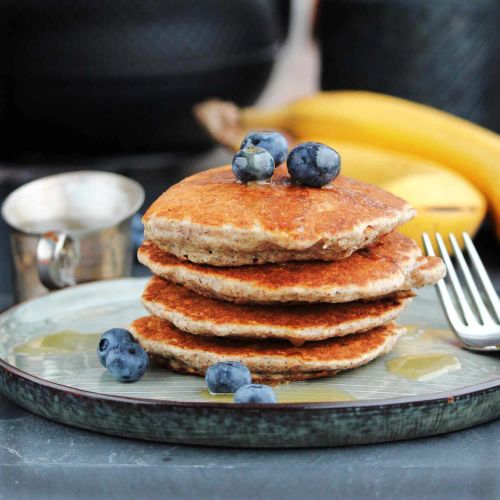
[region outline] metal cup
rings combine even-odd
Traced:
[[[137,182],[117,174],[97,171],[79,171],[46,177],[23,185],[8,196],[2,206],[2,215],[11,230],[10,240],[11,246],[13,286],[16,302],[45,294],[49,291],[84,282],[121,277],[130,275],[132,264],[131,219],[144,202],[144,190]]]

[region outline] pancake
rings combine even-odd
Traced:
[[[185,373],[204,375],[209,366],[221,361],[238,361],[245,364],[251,370],[254,380],[273,381],[284,381],[301,380],[326,376],[340,371],[359,367],[390,351],[405,330],[390,322],[362,334],[356,334],[309,343],[301,347],[295,347],[286,341],[274,340],[261,340],[253,341],[193,335],[183,332],[169,322],[153,316],[136,319],[130,327],[132,334],[140,344],[151,356],[161,358],[171,369]]]
[[[271,182],[247,184],[237,183],[229,165],[204,171],[187,178],[167,190],[150,206],[143,218],[146,239],[153,241],[156,245],[180,259],[216,266],[233,266],[303,260],[335,260],[345,258],[358,249],[371,245],[380,237],[413,218],[416,213],[407,202],[377,187],[341,175],[331,184],[319,189],[292,184],[285,165],[277,168]]]
[[[274,373],[260,374],[252,373],[252,382],[257,383],[278,384],[322,378],[334,376],[339,371],[331,370],[323,370],[321,371],[291,373]],[[156,358],[157,363],[169,369],[183,374],[204,376],[204,374],[199,372],[185,364],[175,359],[160,359]]]
[[[407,292],[391,298],[368,302],[355,302],[336,304],[279,305],[251,305],[237,304],[204,297],[188,289],[155,276],[146,285],[142,298],[143,304],[151,314],[169,321],[181,330],[194,334],[225,337],[272,338],[287,339],[295,345],[300,345],[307,341],[315,341],[365,331],[394,320],[411,300],[413,292]]]
[[[336,303],[377,298],[399,291],[434,283],[444,276],[446,267],[438,257],[422,257],[419,247],[410,239],[394,231],[383,238],[377,245],[359,251],[344,260],[327,262],[322,261],[296,262],[222,268],[196,264],[179,260],[175,256],[166,253],[150,241],[146,241],[138,251],[139,261],[151,269],[154,274],[191,289],[200,294],[220,299],[241,303],[310,302],[323,302]]]

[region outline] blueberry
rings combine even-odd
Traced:
[[[277,401],[276,396],[274,390],[270,386],[259,384],[251,384],[242,386],[238,389],[234,395],[234,403],[276,403]]]
[[[147,354],[141,346],[137,343],[124,343],[110,350],[106,359],[106,367],[112,377],[121,382],[134,382],[141,378],[144,374],[148,365],[148,358]]]
[[[103,366],[106,366],[106,358],[109,351],[114,348],[120,345],[127,343],[132,343],[136,342],[134,338],[129,331],[119,328],[114,328],[104,332],[101,338],[97,347],[97,354],[100,361]]]
[[[283,135],[274,131],[261,131],[257,132],[253,132],[247,135],[243,140],[241,145],[241,149],[247,148],[251,146],[262,148],[269,152],[273,158],[276,167],[277,166],[284,162],[286,158],[288,150],[288,145],[287,141]]]
[[[251,374],[248,368],[244,365],[238,362],[221,362],[213,365],[208,368],[205,378],[208,389],[212,393],[233,393],[240,387],[251,382]]]
[[[327,184],[333,180],[339,175],[341,162],[339,154],[333,149],[321,143],[310,142],[306,142],[296,146],[289,154],[287,160],[287,167],[291,177],[295,182],[312,187],[320,187]]]
[[[252,146],[240,150],[234,155],[232,163],[232,170],[237,179],[243,182],[247,182],[267,179],[273,176],[275,165],[272,156],[264,149]]]

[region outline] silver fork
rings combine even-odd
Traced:
[[[440,254],[446,266],[450,284],[459,305],[459,311],[455,305],[444,278],[436,284],[439,297],[445,311],[450,326],[466,348],[481,351],[500,351],[500,302],[489,277],[471,239],[467,233],[462,234],[466,250],[480,284],[484,291],[489,303],[490,311],[482,297],[463,254],[454,235],[450,234],[449,239],[458,263],[466,283],[468,291],[475,306],[475,312],[473,312],[444,243],[443,238],[438,232],[435,235]],[[429,234],[424,233],[422,237],[425,250],[428,256],[436,256]]]

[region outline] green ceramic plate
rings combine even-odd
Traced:
[[[114,381],[98,362],[95,351],[99,333],[111,327],[126,326],[133,319],[146,313],[138,300],[145,283],[145,279],[122,279],[77,286],[17,306],[0,316],[0,390],[8,397],[29,410],[60,422],[105,433],[160,441],[207,445],[267,447],[326,446],[369,443],[419,437],[462,429],[500,417],[500,357],[496,354],[485,355],[462,350],[448,329],[433,290],[423,290],[400,320],[409,330],[392,353],[362,368],[342,373],[333,378],[286,384],[276,388],[279,405],[234,405],[229,398],[208,395],[202,378],[172,373],[153,366],[138,383],[122,384]]]

